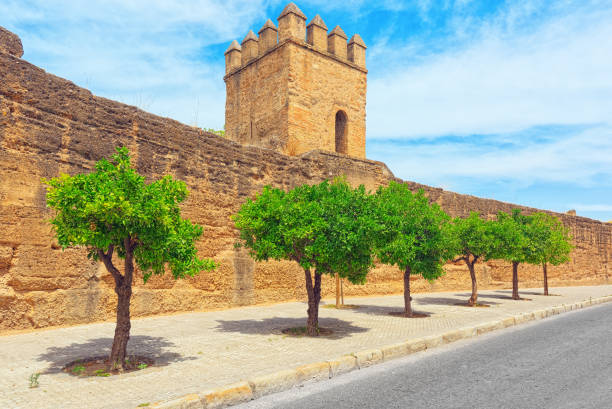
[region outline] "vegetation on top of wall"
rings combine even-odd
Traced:
[[[218,136],[223,137],[225,137],[225,130],[216,130],[212,128],[205,128],[204,131],[215,134]]]

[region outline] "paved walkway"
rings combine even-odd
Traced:
[[[568,287],[551,289],[557,296],[543,297],[540,289],[521,291],[521,295],[533,299],[529,301],[514,301],[509,298],[510,290],[483,291],[479,296],[479,302],[489,304],[491,308],[468,308],[455,305],[457,301],[464,301],[470,296],[468,292],[416,294],[413,303],[416,311],[431,313],[430,318],[408,319],[390,316],[388,312],[402,309],[403,298],[399,296],[346,299],[347,304],[357,304],[361,308],[350,310],[320,309],[320,326],[334,330],[333,336],[317,338],[292,338],[280,333],[283,328],[305,325],[306,303],[292,303],[218,311],[193,313],[133,320],[128,352],[155,358],[159,366],[124,375],[105,378],[77,378],[59,371],[65,364],[77,359],[108,354],[114,329],[114,323],[101,323],[0,337],[0,408],[133,408],[140,404],[168,399],[232,383],[244,379],[306,364],[336,358],[345,354],[380,347],[413,338],[440,334],[456,328],[477,325],[520,313],[538,310],[552,306],[572,303],[612,294],[612,285],[589,287]],[[29,389],[28,376],[41,371],[39,388]]]

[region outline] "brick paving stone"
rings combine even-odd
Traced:
[[[333,336],[317,338],[294,338],[281,333],[284,328],[305,325],[307,305],[300,302],[145,318],[133,320],[128,353],[154,357],[158,366],[120,376],[104,378],[77,378],[59,371],[64,365],[76,359],[109,354],[115,323],[100,323],[0,336],[0,408],[133,408],[142,403],[171,399],[314,362],[337,359],[345,354],[380,348],[417,338],[440,335],[448,331],[504,319],[514,315],[587,300],[612,294],[612,285],[604,286],[555,288],[552,292],[561,296],[542,297],[540,289],[521,290],[521,295],[533,299],[529,301],[514,301],[510,299],[511,290],[490,290],[479,293],[479,302],[490,304],[490,308],[468,308],[454,304],[470,297],[468,292],[414,294],[414,310],[431,314],[429,318],[409,319],[391,316],[389,312],[402,310],[403,300],[402,296],[390,296],[346,299],[347,304],[356,304],[361,308],[340,310],[320,308],[320,326],[334,330]],[[30,389],[28,379],[34,372],[41,372],[38,388]]]

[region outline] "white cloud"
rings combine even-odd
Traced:
[[[448,39],[449,43],[442,53],[423,54],[424,44],[415,45],[415,41],[423,41],[434,49],[441,45],[428,43],[428,39],[418,38],[402,46],[383,42],[370,47],[370,55],[376,56],[376,60],[368,63],[382,69],[389,67],[383,74],[371,74],[368,93],[368,136],[376,138],[408,138],[454,134],[498,133],[515,131],[542,124],[579,124],[611,121],[612,103],[612,7],[556,10],[554,16],[538,25],[521,23],[521,18],[534,12],[529,6],[532,2],[521,2],[521,6],[505,11],[503,15],[490,21],[474,21],[471,17],[455,22],[455,29],[462,38],[461,45],[457,45],[454,38]],[[482,27],[475,31],[465,24]]]
[[[146,110],[190,124],[219,128],[223,127],[225,87],[222,78],[224,70],[221,54],[228,43],[235,38],[241,39],[257,20],[264,19],[267,0],[244,1],[200,0],[181,3],[179,8],[175,3],[161,0],[58,1],[40,0],[4,0],[0,6],[3,24],[18,33],[23,40],[25,52],[24,58],[57,75],[67,78],[99,95],[137,105]],[[207,47],[218,45],[219,51],[211,56],[205,55]]]
[[[397,176],[430,184],[447,186],[456,189],[467,180],[477,180],[482,184],[507,181],[517,186],[527,187],[536,183],[547,182],[558,182],[581,186],[593,186],[601,183],[602,176],[612,181],[612,126],[599,124],[564,136],[539,135],[530,142],[532,131],[526,131],[513,147],[506,144],[499,145],[509,136],[488,137],[489,142],[483,142],[483,138],[477,135],[436,143],[402,145],[392,142],[371,142],[369,150],[372,157],[386,162]],[[518,139],[518,134],[510,137]]]

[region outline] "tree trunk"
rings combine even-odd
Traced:
[[[110,356],[110,370],[116,370],[123,371],[125,364],[127,346],[131,327],[130,316],[130,304],[132,292],[132,282],[134,266],[133,265],[133,248],[128,238],[125,241],[126,254],[125,259],[125,271],[123,276],[115,276],[115,291],[118,297],[117,304],[117,313],[115,333]]]
[[[340,274],[336,273],[336,308],[339,308],[340,306],[340,280],[339,275]]]
[[[521,299],[520,298],[518,292],[518,268],[519,262],[512,261],[512,266],[513,272],[512,281],[513,286],[512,295],[512,299],[517,300]]]
[[[410,281],[411,267],[407,266],[404,273],[404,300],[405,304],[404,311],[404,315],[408,317],[412,316],[412,312],[411,303],[412,298],[410,294]]]
[[[319,332],[318,319],[319,305],[321,297],[321,274],[315,271],[315,276],[314,287],[313,284],[311,274],[309,269],[305,269],[305,275],[308,298],[308,308],[307,312],[308,316],[307,323],[307,327],[306,331],[308,336],[318,336]]]
[[[549,294],[548,288],[547,269],[547,263],[544,263],[542,264],[543,268],[544,286],[544,295],[548,296]]]
[[[467,264],[469,269],[472,285],[472,293],[470,298],[468,301],[468,305],[471,306],[475,306],[477,302],[477,283],[474,264],[475,264],[475,261],[471,262],[468,260],[466,260],[466,264]]]

